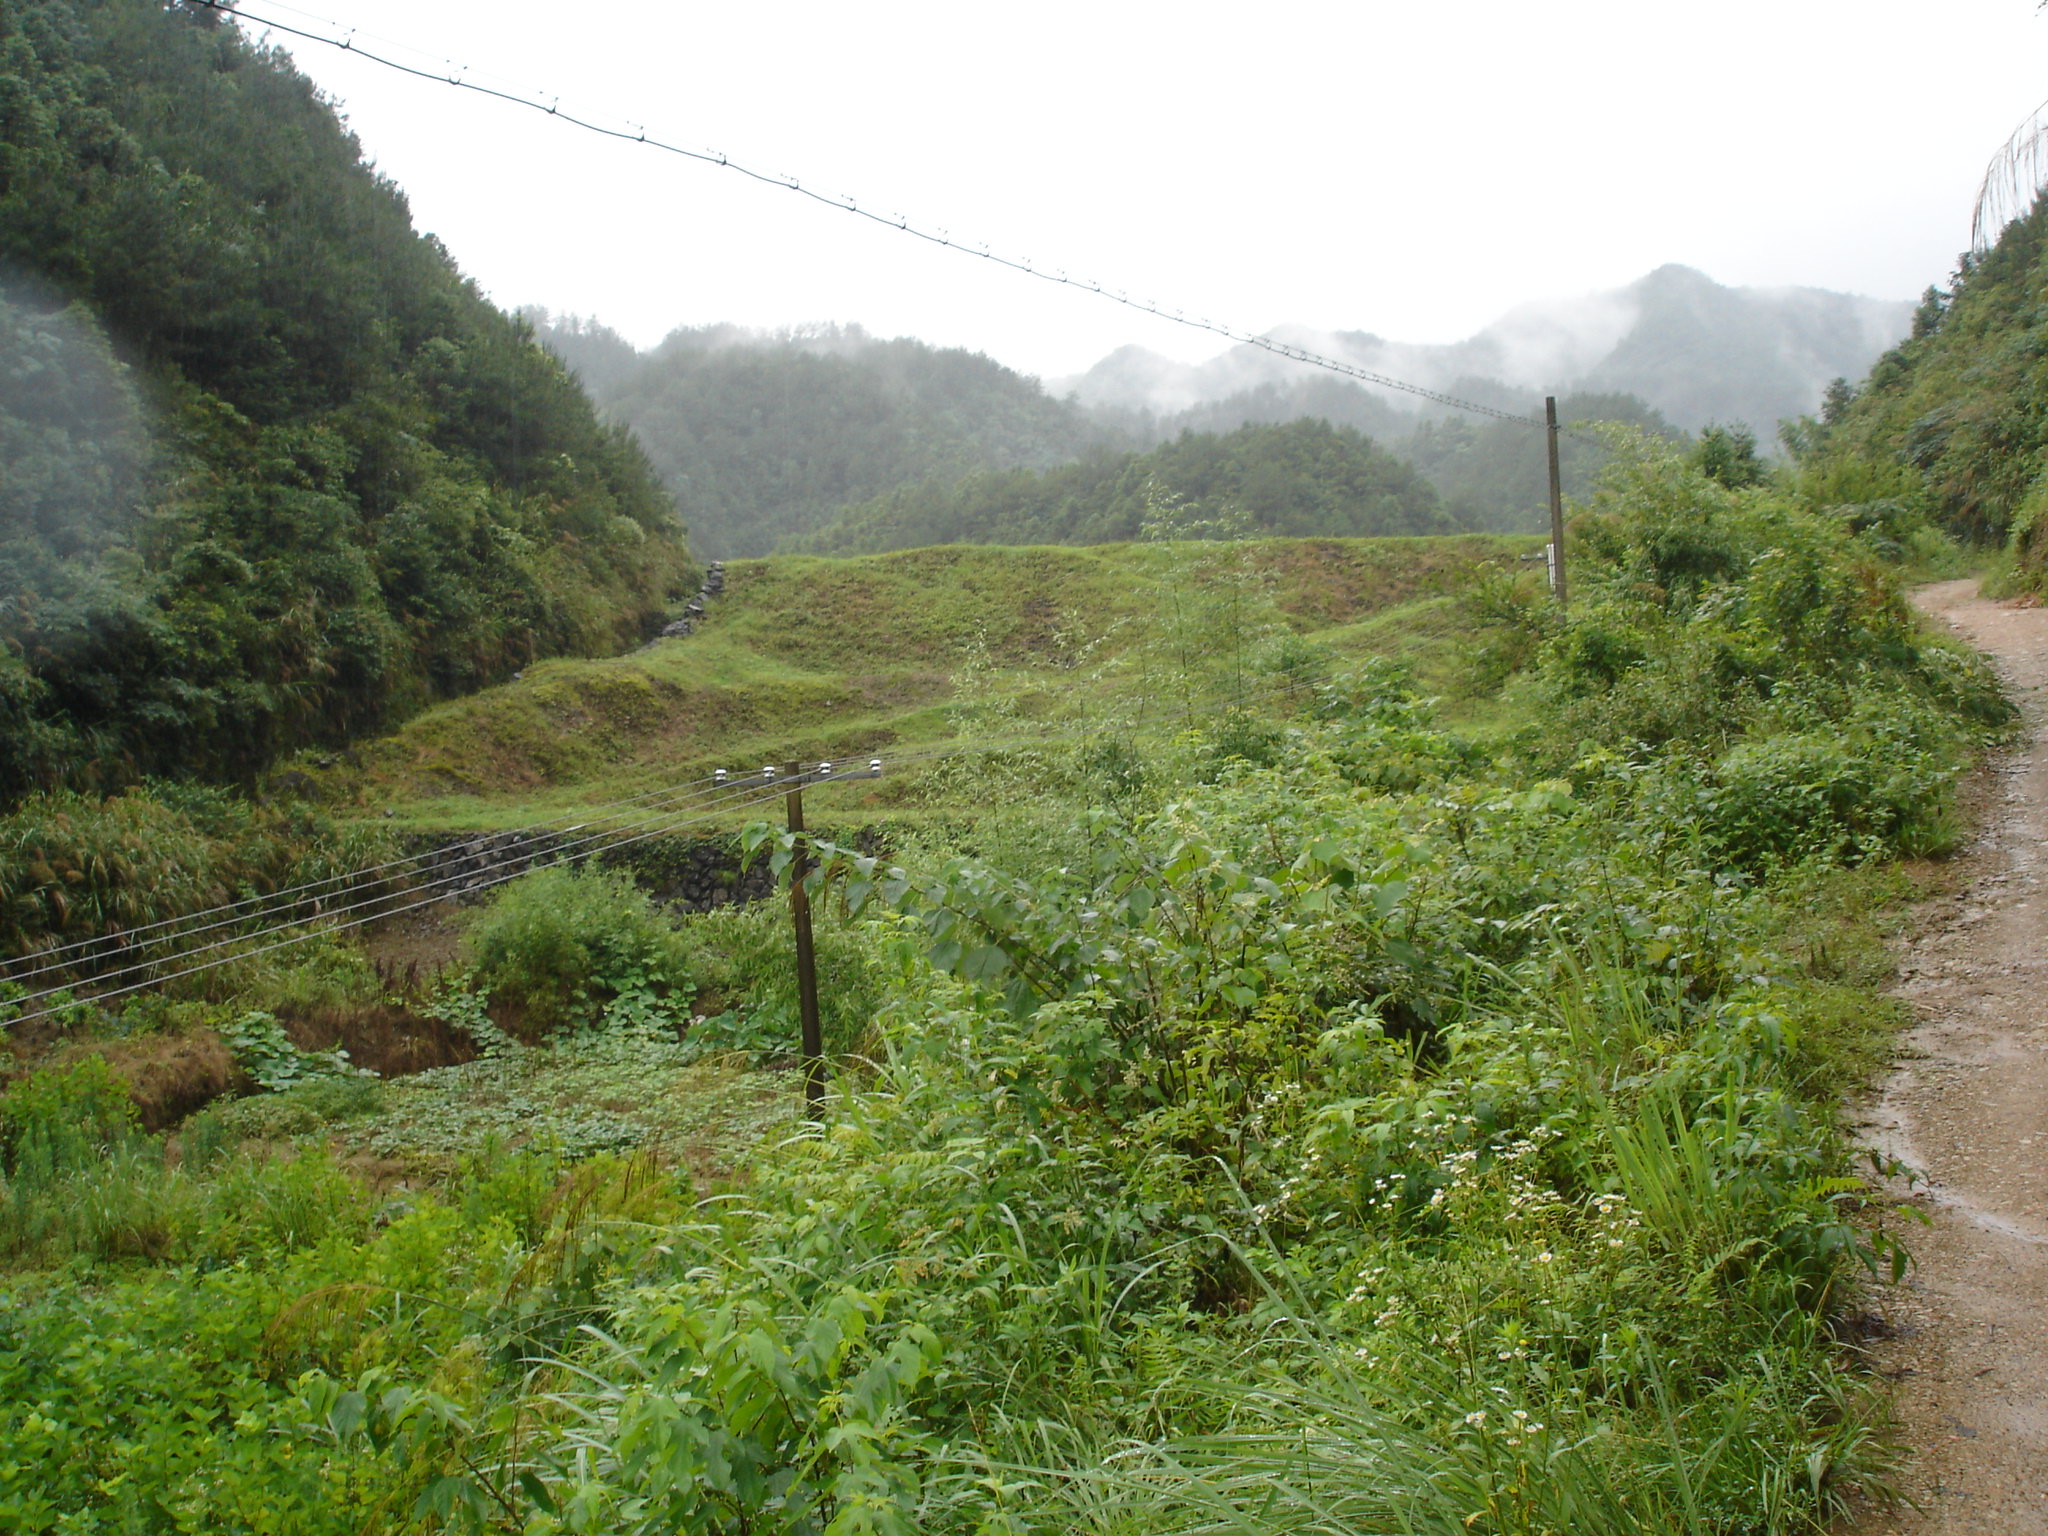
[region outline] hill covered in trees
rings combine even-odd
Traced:
[[[1458,415],[1437,419],[1412,414],[1344,378],[1321,374],[1268,382],[1170,414],[1051,397],[1039,383],[983,356],[902,338],[882,342],[855,326],[827,326],[767,335],[725,325],[678,331],[646,354],[597,320],[527,309],[539,339],[579,378],[610,420],[634,431],[681,505],[700,553],[754,556],[785,548],[859,553],[922,541],[1007,542],[1038,537],[1065,543],[1136,536],[1135,486],[1117,484],[1146,449],[1168,447],[1184,436],[1233,438],[1228,456],[1298,455],[1312,442],[1325,454],[1337,434],[1373,438],[1381,455],[1410,461],[1458,527],[1527,532],[1547,525],[1547,482],[1541,438],[1524,427]],[[1409,485],[1398,508],[1351,489],[1290,481],[1307,498],[1283,507],[1279,480],[1297,474],[1269,464],[1243,511],[1257,531],[1336,537],[1423,531]],[[1591,394],[1564,400],[1566,420],[1623,422],[1669,438],[1679,434],[1658,412],[1631,395]],[[1587,439],[1565,445],[1566,494],[1588,495],[1605,453]],[[1540,416],[1542,396],[1483,380],[1466,380],[1467,394],[1499,408]],[[1196,472],[1186,451],[1171,463],[1203,480],[1202,490],[1178,493],[1218,511],[1215,466]],[[1295,435],[1239,437],[1240,428],[1293,425]]]
[[[1546,526],[1548,499],[1548,452],[1541,432],[1521,423],[1459,414],[1423,422],[1390,445],[1436,487],[1448,513],[1469,528],[1530,533]],[[1560,420],[1568,427],[1617,422],[1674,443],[1684,436],[1660,414],[1632,395],[1576,394],[1558,400]],[[1611,456],[1595,435],[1582,430],[1563,434],[1558,445],[1564,495],[1581,501],[1591,496]],[[1541,401],[1527,400],[1519,408],[1533,416],[1541,416]]]
[[[2024,218],[2011,223],[1991,251],[1965,259],[1947,292],[1930,288],[1916,314],[1910,336],[1880,359],[1860,388],[1836,381],[1818,417],[1802,423],[1792,434],[1810,496],[1864,525],[1890,525],[1919,512],[1966,539],[2008,541],[2026,578],[2039,584],[2048,565],[2048,399],[2039,387],[2040,359],[2048,335],[2048,203],[2043,200]]]
[[[469,690],[544,654],[609,652],[647,632],[684,576],[688,556],[673,505],[626,434],[600,425],[578,387],[518,321],[489,305],[436,242],[413,231],[404,196],[363,161],[358,144],[306,79],[211,10],[137,0],[7,0],[0,15],[0,797],[48,782],[119,781],[140,774],[247,775],[284,750],[373,730],[430,698]]]
[[[649,353],[639,354],[607,328],[571,317],[553,322],[541,311],[538,336],[579,375],[611,421],[634,432],[680,505],[701,553],[753,557],[804,539],[840,508],[922,480],[952,481],[976,471],[1051,468],[1103,447],[1127,445],[1118,430],[1047,394],[1037,381],[966,350],[938,348],[913,339],[878,340],[857,327],[828,326],[764,335],[728,325],[676,331]]]
[[[1445,509],[1461,526],[1494,531],[1535,532],[1548,527],[1547,455],[1541,434],[1526,424],[1458,412],[1423,418],[1401,410],[1355,382],[1323,372],[1283,383],[1268,383],[1158,419],[1144,412],[1107,413],[1140,438],[1165,440],[1186,431],[1226,433],[1248,424],[1281,423],[1311,419],[1369,434],[1389,453],[1409,463],[1437,490]],[[1629,394],[1572,394],[1559,400],[1560,417],[1566,424],[1621,423],[1674,442],[1683,436],[1663,415]],[[1577,433],[1560,442],[1564,494],[1577,500],[1590,496],[1609,454],[1590,434]],[[1542,415],[1542,396],[1469,379],[1459,395],[1538,421]]]
[[[943,543],[1094,544],[1152,537],[1195,538],[1266,536],[1368,537],[1462,532],[1423,476],[1355,431],[1314,419],[1280,425],[1248,425],[1226,434],[1190,432],[1147,453],[1103,454],[1055,469],[982,473],[950,483],[930,479],[847,509],[803,542],[817,553],[855,554]]]

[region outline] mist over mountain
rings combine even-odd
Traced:
[[[631,428],[682,509],[698,550],[738,557],[803,546],[850,507],[863,534],[846,548],[899,543],[911,526],[971,540],[1028,523],[1059,539],[1108,522],[1093,515],[1066,520],[1007,511],[982,528],[1006,472],[1033,471],[1259,426],[1318,420],[1359,434],[1415,466],[1440,494],[1442,512],[1461,527],[1532,532],[1547,518],[1543,457],[1526,425],[1488,421],[1239,346],[1199,364],[1182,364],[1136,346],[1119,348],[1081,376],[1042,384],[983,355],[833,324],[765,333],[728,325],[681,329],[644,354],[597,321],[527,310],[539,339],[578,376],[611,423]],[[1544,394],[1559,395],[1567,420],[1622,421],[1665,436],[1738,423],[1771,446],[1780,421],[1813,413],[1832,379],[1857,378],[1910,327],[1912,306],[1807,288],[1729,288],[1686,266],[1669,265],[1618,291],[1519,306],[1474,336],[1449,346],[1399,343],[1365,333],[1278,327],[1274,336],[1368,369],[1521,416],[1539,415]],[[1585,495],[1605,455],[1582,446],[1566,453],[1566,493]],[[914,486],[916,507],[870,505]]]
[[[1302,326],[1275,327],[1273,337],[1428,388],[1520,411],[1545,394],[1633,395],[1681,429],[1696,430],[1710,422],[1746,424],[1766,445],[1775,441],[1778,421],[1814,412],[1830,380],[1859,377],[1909,330],[1914,305],[1814,289],[1727,287],[1692,268],[1668,264],[1618,291],[1519,306],[1470,338],[1446,345],[1400,343],[1363,332],[1329,332]],[[1137,346],[1115,350],[1080,376],[1048,382],[1051,389],[1095,410],[1157,419],[1163,432],[1191,423],[1222,430],[1246,420],[1269,420],[1312,397],[1323,407],[1313,412],[1388,438],[1412,429],[1416,416],[1440,414],[1425,402],[1344,382],[1253,347],[1241,345],[1199,364],[1181,364]]]
[[[849,552],[925,542],[1039,539],[1059,543],[1130,537],[1146,476],[1195,459],[1143,455],[1190,439],[1237,439],[1242,428],[1321,423],[1346,431],[1347,452],[1409,461],[1442,496],[1429,513],[1456,527],[1530,532],[1547,517],[1539,439],[1523,425],[1414,416],[1344,379],[1324,374],[1267,383],[1166,416],[1147,409],[1087,408],[982,355],[905,338],[880,340],[858,326],[821,325],[767,333],[730,325],[681,329],[644,354],[599,321],[533,307],[521,311],[539,339],[581,382],[613,424],[631,429],[684,512],[696,550],[741,557],[791,549]],[[1321,519],[1297,530],[1333,535],[1387,522],[1387,531],[1415,530],[1351,485],[1340,495],[1303,493]],[[1567,396],[1568,420],[1620,420],[1668,434],[1671,425],[1641,401],[1621,395]],[[1567,493],[1584,494],[1605,455],[1576,441],[1564,455]],[[1525,413],[1539,404],[1529,393],[1484,380],[1467,380],[1469,396]],[[1299,522],[1263,492],[1238,508],[1266,531]],[[1216,499],[1213,476],[1183,493],[1206,505]],[[1055,513],[1040,503],[1053,493],[1074,503]],[[1266,464],[1261,482],[1270,493],[1275,469]],[[1052,474],[1073,465],[1079,480]]]
[[[935,479],[950,482],[980,471],[1051,468],[1105,447],[1128,447],[1124,433],[984,355],[903,338],[880,340],[857,326],[822,325],[765,333],[726,324],[678,330],[644,354],[597,322],[528,310],[538,338],[579,377],[610,421],[632,429],[682,510],[696,549],[715,556],[760,556],[811,533],[839,509],[905,485]]]

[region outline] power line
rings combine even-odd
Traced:
[[[471,842],[305,882],[265,898],[248,898],[2,960],[0,966],[34,958],[42,963],[0,979],[18,982],[92,963],[99,956],[53,957],[95,947],[126,950],[141,940],[152,946],[178,943],[222,928],[279,918],[301,902],[276,899],[291,893],[338,886],[331,897],[347,897],[374,875],[429,859],[423,875],[447,868],[476,846]],[[531,842],[556,830],[586,834],[546,850],[551,853],[581,848],[635,828],[660,824],[695,809],[731,800],[754,785],[752,777],[732,779],[722,770],[717,774],[497,833]],[[203,953],[425,890],[489,888],[477,876],[524,862],[528,850],[522,849],[480,867],[465,868],[418,885],[276,921],[254,932],[234,934],[185,953]],[[1069,740],[1101,730],[1100,724],[1083,721],[1062,730],[1036,730],[1027,735],[914,751],[890,759],[898,766]],[[1305,680],[1292,680],[1181,708],[1146,723],[1153,728],[1300,692],[1314,685]],[[166,963],[164,957],[153,957],[108,972],[27,993],[11,1000],[17,1004],[37,1001],[77,987],[120,978]],[[585,828],[621,807],[651,808],[661,803],[660,813],[589,832]],[[236,914],[194,927],[176,927],[224,912]],[[255,902],[267,902],[252,911],[239,910]],[[564,826],[570,816],[586,818]]]
[[[77,1000],[98,1004],[241,960],[249,959],[318,937],[381,921],[446,900],[449,892],[415,901],[388,910],[320,926],[286,924],[256,933],[203,946],[180,959],[258,940],[293,927],[303,927],[303,931],[275,941],[180,968],[165,975],[140,980]],[[676,820],[589,852],[563,854],[540,863],[526,865],[465,889],[485,890],[530,873],[672,833],[681,827],[710,820],[733,811],[780,798],[786,791],[780,786],[755,793],[736,804]],[[11,1020],[15,1025],[54,1015],[68,1005],[56,1004]],[[12,1001],[11,1006],[46,998],[71,989],[63,987]],[[112,974],[118,976],[149,967],[143,966]],[[759,784],[748,784],[748,790],[760,788]]]
[[[476,869],[467,869],[411,889],[382,893],[347,905],[213,941],[175,957],[180,962],[249,944],[258,945],[106,990],[93,990],[83,1001],[100,1003],[310,939],[384,920],[464,894],[487,890],[531,872],[607,853],[774,800],[788,791],[785,782],[750,775],[726,781],[684,806],[599,831],[547,850],[548,858],[529,862],[524,849]],[[1070,740],[1100,731],[1099,723],[1080,722],[1066,729],[917,751],[890,758],[898,766]],[[1290,679],[1219,699],[1189,705],[1151,722],[1154,727],[1302,693],[1316,686],[1312,679]],[[138,962],[98,976],[4,1000],[8,1007],[19,1007],[152,970],[175,961],[166,957]],[[857,772],[841,777],[806,775],[804,787],[819,788],[868,776]],[[47,1017],[68,1005],[59,1003],[16,1017],[14,1024]],[[98,942],[117,943],[142,929],[103,935]],[[297,928],[305,931],[265,944],[260,941]],[[397,906],[385,905],[407,895],[420,898]],[[354,912],[365,912],[347,921],[331,921]],[[173,935],[153,942],[171,942],[188,935]],[[362,873],[374,873],[388,866],[373,866]]]
[[[644,128],[615,128],[562,111],[559,99],[481,83],[466,68],[447,61],[451,74],[416,66],[358,44],[356,30],[301,12],[295,13],[333,29],[330,36],[260,15],[231,0],[193,0],[200,6],[345,52],[415,78],[441,83],[537,112],[589,132],[735,172],[761,184],[790,190],[819,204],[1045,282],[1093,294],[1129,308],[1315,368],[1456,409],[1546,431],[1545,421],[1420,386],[1273,338],[1181,311],[1024,258],[1000,254],[985,243],[962,242],[941,228],[913,223],[907,215],[878,213],[849,195],[829,194],[803,184],[799,178],[760,171],[717,151],[692,149],[649,137]]]
[[[321,897],[308,894],[324,887],[358,885],[372,875],[433,859],[436,865],[461,852],[461,844],[403,857],[140,925],[0,959],[0,970],[31,959],[42,962],[29,970],[0,975],[0,980],[16,981],[90,961],[94,957],[82,955],[73,961],[54,958],[98,946],[123,947],[146,934],[159,933],[150,943],[169,943],[236,923],[257,921]],[[685,786],[670,786],[571,812],[509,831],[512,835],[537,836],[573,817],[583,818],[562,830],[575,831],[617,808],[683,797]],[[222,913],[238,913],[194,929],[181,926]],[[708,789],[714,781],[707,777],[702,782]],[[157,933],[165,928],[177,928],[177,932]]]
[[[526,854],[522,851],[486,864],[479,869],[462,870],[405,891],[382,893],[303,918],[287,919],[253,933],[235,934],[185,952],[191,954],[202,953],[259,938],[326,917],[335,917],[421,890],[436,890],[451,886],[457,890],[486,888],[490,882],[474,884],[476,875],[518,864],[521,870],[529,866],[524,862]],[[548,851],[556,853],[582,848],[619,833],[665,821],[694,808],[693,806],[673,807],[656,815],[590,833]],[[84,984],[91,985],[150,970],[167,962],[162,958],[153,958],[136,962],[85,980]],[[12,1000],[18,1004],[32,1002],[70,990],[81,982],[56,986],[48,986]],[[725,786],[708,796],[700,796],[696,804],[721,798],[729,800],[751,785]],[[193,930],[194,934],[227,925],[216,923],[203,930]],[[189,936],[180,934],[162,943]],[[63,967],[47,966],[41,969],[46,971]],[[249,919],[229,919],[228,923]]]

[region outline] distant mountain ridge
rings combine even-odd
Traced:
[[[696,550],[723,557],[759,556],[807,536],[841,508],[929,478],[950,482],[977,472],[1052,468],[1097,450],[1129,447],[1124,434],[984,355],[903,338],[880,340],[857,326],[821,325],[765,334],[729,324],[679,329],[650,351],[640,352],[598,322],[528,310],[537,338],[578,376],[610,421],[631,429],[683,511]]]
[[[832,324],[765,333],[725,324],[682,329],[644,353],[598,322],[528,310],[538,338],[580,378],[609,421],[632,430],[682,510],[698,552],[742,558],[781,549],[887,548],[912,535],[955,538],[1109,535],[1101,507],[1055,513],[1037,505],[1055,467],[1162,447],[1189,433],[1222,439],[1249,427],[1318,420],[1359,433],[1422,471],[1454,525],[1494,531],[1533,531],[1546,521],[1547,484],[1540,445],[1522,422],[1492,422],[1241,346],[1190,366],[1134,346],[1118,349],[1080,377],[1042,384],[983,355]],[[1272,334],[1366,368],[1522,416],[1540,413],[1543,394],[1557,394],[1567,420],[1614,420],[1673,437],[1715,422],[1748,424],[1767,448],[1775,445],[1779,420],[1814,413],[1832,379],[1857,378],[1910,327],[1913,306],[1810,289],[1729,288],[1686,266],[1666,266],[1615,292],[1520,306],[1466,341],[1432,347],[1290,325]],[[1603,455],[1567,449],[1565,493],[1586,494]]]
[[[1816,411],[1827,384],[1837,377],[1859,380],[1882,353],[1908,333],[1915,305],[1815,289],[1728,287],[1692,268],[1672,263],[1612,292],[1520,305],[1469,339],[1442,345],[1400,343],[1365,332],[1331,332],[1298,325],[1277,326],[1270,335],[1370,370],[1491,404],[1531,394],[1578,392],[1635,395],[1681,429],[1696,430],[1710,422],[1747,424],[1764,444],[1774,443],[1778,421]],[[1179,417],[1196,410],[1210,416],[1240,395],[1284,393],[1309,377],[1328,377],[1254,347],[1241,345],[1199,364],[1182,364],[1136,346],[1125,346],[1077,376],[1048,381],[1048,388],[1091,409]],[[1439,414],[1440,409],[1395,393],[1374,391],[1374,398],[1404,414]]]

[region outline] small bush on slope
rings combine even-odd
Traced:
[[[630,996],[658,1000],[688,987],[690,979],[681,937],[647,896],[622,875],[591,869],[542,869],[504,888],[473,920],[468,937],[480,985],[520,1010],[527,1023],[540,1031],[595,1022],[608,1006]]]

